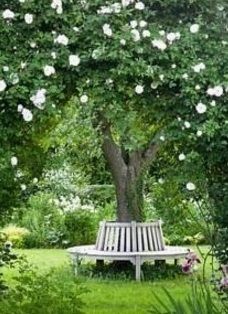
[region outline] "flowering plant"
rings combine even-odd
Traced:
[[[183,273],[190,274],[197,270],[197,264],[201,263],[201,262],[196,253],[189,250],[188,254],[186,256],[184,261],[182,265],[182,269]]]

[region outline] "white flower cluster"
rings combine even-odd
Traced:
[[[57,14],[61,14],[63,13],[62,0],[53,0],[51,4],[51,6],[54,10],[55,9]]]
[[[94,211],[95,209],[93,205],[91,204],[82,205],[81,200],[78,196],[73,196],[75,195],[71,194],[68,197],[64,196],[60,196],[59,199],[54,199],[53,201],[56,206],[60,207],[63,213],[65,214],[70,212],[74,212],[80,210]]]
[[[67,46],[69,42],[69,38],[65,35],[63,34],[58,35],[54,40],[54,43],[60,44],[66,46]]]
[[[114,13],[117,14],[121,12],[121,3],[117,3],[117,2],[108,6],[102,6],[97,12],[97,13],[102,15],[106,14],[110,14]]]
[[[207,93],[209,96],[213,96],[220,97],[223,95],[223,91],[224,93],[223,87],[218,85],[219,86],[216,86],[212,88],[210,88],[212,87],[208,88]]]
[[[193,71],[197,73],[200,73],[201,71],[206,69],[206,68],[205,64],[201,62],[202,63],[197,64],[193,66],[192,67]]]
[[[152,42],[152,46],[162,51],[163,51],[169,46],[166,44],[170,44],[171,45],[174,41],[179,40],[181,36],[180,32],[171,32],[166,34],[166,37],[165,35],[165,31],[162,30],[158,33],[162,36],[165,36],[165,38],[161,39],[162,38],[156,39],[155,38]]]
[[[103,25],[103,32],[107,37],[111,37],[113,34],[112,30],[110,26],[110,24],[107,24],[107,23]]]
[[[30,98],[30,99],[36,108],[37,107],[38,109],[42,109],[44,108],[43,106],[46,101],[46,89],[40,89],[31,97]]]
[[[55,74],[55,68],[54,67],[49,65],[45,65],[43,68],[44,75],[48,77]]]
[[[24,106],[20,104],[19,106],[18,104],[18,112],[21,113],[24,120],[24,121],[29,122],[31,122],[33,120],[33,116],[32,112],[28,109],[23,107]]]

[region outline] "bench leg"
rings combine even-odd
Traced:
[[[136,281],[140,281],[141,277],[141,263],[140,256],[136,256],[135,271],[135,277]]]
[[[174,265],[177,266],[179,263],[179,259],[175,259],[174,261]]]

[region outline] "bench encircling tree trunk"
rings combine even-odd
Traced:
[[[167,246],[165,244],[160,220],[154,222],[138,223],[134,221],[125,223],[119,222],[111,222],[101,221],[99,229],[96,244],[88,246],[78,246],[70,248],[68,250],[72,257],[77,271],[78,264],[81,257],[86,257],[95,259],[100,265],[104,260],[113,261],[130,261],[135,267],[135,276],[136,280],[140,280],[141,274],[141,265],[146,261],[165,261],[172,258],[176,263],[178,259],[185,257],[187,253],[187,248]]]

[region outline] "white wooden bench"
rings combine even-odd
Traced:
[[[102,261],[107,260],[111,261],[115,260],[122,261],[129,261],[135,265],[136,272],[135,273],[136,280],[140,280],[141,270],[141,265],[146,261],[154,261],[172,259],[177,263],[179,259],[185,257],[188,252],[187,249],[182,247],[165,246],[160,219],[159,221],[144,223],[138,223],[133,221],[129,223],[109,222],[104,221],[100,223],[96,244],[94,245],[78,246],[67,249],[71,256],[76,267],[76,272],[80,258],[85,257],[96,259],[98,261]]]

